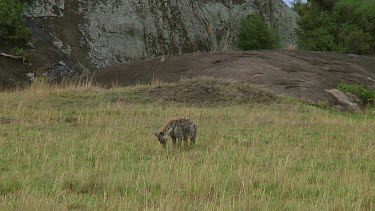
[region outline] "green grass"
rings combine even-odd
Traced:
[[[51,88],[36,85],[26,90],[0,93],[0,117],[7,121],[0,121],[0,210],[65,210],[70,209],[93,210],[141,210],[145,209],[176,210],[373,210],[375,206],[375,117],[364,114],[350,114],[324,110],[292,101],[277,100],[264,103],[247,101],[238,105],[226,103],[222,106],[210,106],[171,101],[154,101],[153,94],[147,94],[166,86],[177,86],[178,84],[159,85],[124,88],[102,89],[88,86],[84,87]],[[170,140],[166,151],[152,134],[168,120],[175,117],[191,117],[199,127],[197,145],[172,152]]]

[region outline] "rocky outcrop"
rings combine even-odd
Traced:
[[[245,16],[255,13],[260,14],[268,23],[279,31],[283,38],[283,46],[295,45],[295,41],[293,33],[296,25],[296,14],[281,0],[187,0],[183,1],[175,0],[160,0],[156,1],[134,0],[109,0],[105,1],[95,0],[36,0],[36,2],[26,13],[29,17],[56,16],[60,17],[46,20],[34,20],[48,29],[56,39],[62,49],[69,49],[71,56],[88,65],[99,68],[114,64],[123,63],[134,60],[141,60],[165,54],[176,54],[200,51],[219,51],[224,48],[233,49],[236,45],[236,35],[239,30],[240,22]]]
[[[364,106],[362,102],[356,95],[349,93],[345,93],[340,91],[336,89],[332,89],[328,90],[325,90],[329,93],[332,94],[335,100],[334,101],[332,106],[342,111],[347,111],[356,113],[361,112]]]
[[[362,84],[370,89],[375,89],[375,57],[365,56],[356,56],[325,52],[314,52],[295,50],[264,50],[260,51],[231,51],[211,53],[201,52],[176,56],[165,58],[163,63],[159,57],[145,61],[133,62],[125,64],[120,64],[107,67],[96,72],[93,78],[93,82],[104,87],[120,86],[144,83],[152,83],[156,81],[175,82],[182,78],[210,77],[241,81],[256,85],[275,93],[300,99],[308,104],[328,105],[343,110],[356,112],[361,110],[364,106],[361,100],[349,93],[342,93],[336,89],[340,83],[355,84]]]

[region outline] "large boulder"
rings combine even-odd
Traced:
[[[334,107],[342,111],[347,111],[356,113],[361,112],[364,106],[363,102],[355,95],[350,93],[344,92],[339,91],[341,90],[335,89],[331,89],[329,90],[325,90],[329,93],[334,97],[333,107]]]

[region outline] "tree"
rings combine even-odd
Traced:
[[[0,38],[3,40],[13,42],[26,41],[31,38],[31,29],[27,25],[25,20],[22,15],[24,7],[23,1],[18,0],[0,0]]]
[[[306,3],[299,3],[294,5],[293,9],[300,15],[300,19],[298,21],[299,29],[297,30],[298,40],[298,44],[300,48],[308,50],[329,51],[335,51],[345,53],[368,54],[375,54],[375,1],[371,0],[310,0]]]
[[[239,43],[238,45],[241,50],[264,49],[269,49],[278,47],[279,37],[275,32],[271,30],[269,26],[265,23],[261,17],[257,15],[250,15],[244,19],[241,24],[241,30],[239,36]]]

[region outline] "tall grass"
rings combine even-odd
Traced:
[[[371,116],[338,113],[324,110],[294,102],[265,105],[261,104],[249,104],[214,107],[195,107],[188,105],[169,103],[143,103],[134,101],[118,100],[118,96],[127,96],[133,88],[116,88],[107,90],[92,86],[59,88],[35,84],[31,89],[0,93],[0,210],[64,210],[68,209],[101,210],[272,210],[375,210],[375,150],[374,135],[375,119]],[[184,147],[175,152],[163,149],[152,134],[169,118],[186,116],[193,119],[199,127],[197,145],[193,147]],[[136,89],[148,89],[148,85]]]

